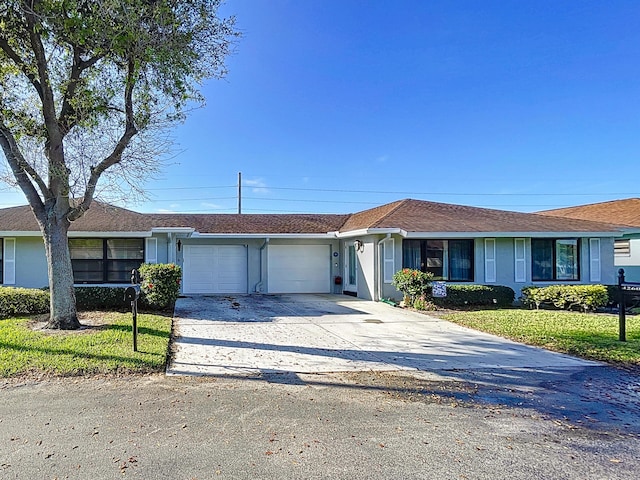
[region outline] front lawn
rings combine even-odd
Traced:
[[[626,334],[627,342],[618,342],[618,315],[588,314],[560,311],[513,309],[490,310],[450,312],[437,316],[452,322],[475,329],[505,337],[524,343],[589,359],[621,364],[640,365],[640,316],[628,316],[626,322]]]
[[[0,320],[0,377],[31,376],[68,376],[90,374],[121,374],[159,372],[164,371],[171,329],[171,317],[151,314],[138,314],[138,352],[133,352],[132,327],[132,317],[130,313],[94,312],[79,313],[81,321],[87,327],[76,331],[53,331],[40,329],[44,324],[28,318],[12,318]]]

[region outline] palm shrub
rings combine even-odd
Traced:
[[[433,274],[429,272],[424,272],[414,269],[404,268],[393,275],[392,283],[396,289],[402,293],[405,298],[405,302],[413,306],[415,302],[421,299],[424,301],[425,296],[428,296],[428,289],[433,279]]]
[[[165,309],[173,306],[180,294],[181,268],[173,263],[169,264],[149,264],[147,263],[140,266],[139,271],[141,278],[141,289],[146,302],[151,308],[158,309]]]

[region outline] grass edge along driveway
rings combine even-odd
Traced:
[[[42,330],[40,324],[28,317],[2,319],[0,323],[0,378],[28,376],[77,376],[82,375],[150,373],[164,371],[166,363],[172,320],[171,316],[152,314],[138,314],[138,352],[133,352],[132,321],[132,313],[104,312],[86,312],[78,314],[86,328],[74,331],[58,331]]]
[[[461,311],[442,313],[430,312],[443,319],[464,326],[511,339],[515,341],[541,347],[550,350],[584,358],[620,365],[640,366],[640,316],[627,316],[626,325],[627,342],[618,342],[618,316],[609,314],[590,314],[562,311],[514,309],[497,309],[495,310]]]

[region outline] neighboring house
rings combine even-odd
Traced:
[[[635,198],[624,199],[544,211],[537,213],[556,217],[582,219],[592,221],[607,222],[623,226],[624,236],[615,240],[615,258],[614,263],[617,269],[624,268],[626,281],[640,282],[640,198]]]
[[[131,269],[143,262],[175,262],[183,268],[182,290],[186,294],[246,293],[348,293],[365,299],[398,298],[399,294],[392,285],[393,274],[403,267],[423,269],[450,283],[472,283],[510,286],[519,294],[522,287],[533,284],[572,283],[614,283],[616,276],[614,264],[614,239],[623,234],[617,227],[604,223],[406,199],[353,214],[144,214],[95,202],[85,216],[72,224],[69,240],[76,284],[116,285],[128,283]],[[47,283],[47,269],[42,239],[30,208],[25,206],[0,209],[2,284],[29,287],[44,287]]]

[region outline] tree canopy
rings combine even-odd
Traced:
[[[0,142],[11,174],[6,177],[23,191],[40,225],[47,247],[47,235],[68,230],[69,224],[87,212],[97,191],[99,179],[111,192],[123,180],[136,190],[142,180],[153,172],[166,141],[165,129],[182,120],[190,107],[205,102],[199,90],[204,79],[223,77],[226,73],[225,61],[239,35],[233,17],[219,18],[220,0],[3,0],[0,4]]]

